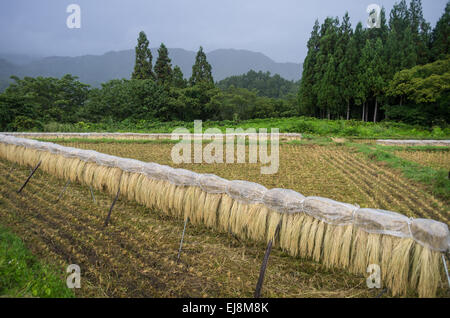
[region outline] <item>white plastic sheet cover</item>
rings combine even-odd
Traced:
[[[340,225],[354,224],[366,232],[371,233],[390,235],[400,237],[411,237],[420,244],[434,250],[443,252],[450,249],[450,234],[447,224],[428,219],[411,219],[399,213],[377,209],[361,208],[354,205],[338,202],[330,199],[319,197],[305,197],[301,194],[292,190],[275,188],[270,190],[259,184],[241,180],[229,181],[212,174],[203,175],[184,169],[175,169],[168,166],[155,163],[145,163],[137,160],[117,157],[93,151],[61,146],[61,145],[0,134],[0,142],[8,144],[43,150],[62,155],[112,167],[117,167],[125,171],[143,173],[149,177],[160,180],[167,180],[178,185],[194,185],[199,186],[208,193],[227,193],[235,199],[247,203],[264,203],[269,207],[281,213],[295,213],[304,212],[329,224]]]
[[[246,203],[262,203],[264,194],[268,189],[257,183],[240,180],[234,180],[229,182],[227,189],[227,193],[236,200]]]
[[[353,223],[353,218],[354,212],[359,208],[351,204],[335,201],[331,199],[320,197],[311,196],[306,198],[303,203],[303,210],[306,214],[310,215],[327,223],[335,225],[348,225]]]
[[[409,228],[410,219],[404,215],[394,212],[378,209],[361,208],[357,211],[355,217],[355,225],[359,227],[365,231],[369,233],[381,234],[385,234],[404,238],[411,237],[411,234]]]
[[[144,166],[144,174],[149,177],[158,180],[168,180],[168,173],[175,169],[168,166],[150,162],[151,163],[145,163]]]
[[[119,158],[118,162],[117,163],[119,168],[125,171],[133,173],[143,173],[144,171],[144,163],[138,160],[127,158]]]
[[[119,158],[117,157],[105,154],[99,153],[95,158],[95,162],[100,165],[102,165],[110,167],[117,167],[118,165]]]
[[[217,176],[218,175],[210,174],[202,174],[199,178],[198,183],[202,190],[208,193],[213,193],[217,194],[226,193],[228,184],[230,181]]]
[[[306,200],[305,196],[295,191],[291,190],[286,190],[285,193],[284,207],[287,213],[298,213],[303,212],[303,205],[305,198]]]
[[[80,155],[80,159],[87,162],[96,162],[96,157],[100,155],[100,153],[92,150],[84,150]]]
[[[199,174],[189,170],[183,169],[172,169],[174,170],[169,170],[167,176],[168,176],[168,180],[173,184],[180,186],[197,186],[199,185],[197,180],[198,180],[200,176]]]
[[[294,190],[278,188],[275,188],[268,190],[264,193],[263,200],[264,204],[268,206],[268,207],[281,213],[298,213],[302,211],[302,204],[305,198],[304,196]]]
[[[439,251],[443,252],[450,249],[450,235],[449,230],[447,225],[443,223],[429,219],[417,218],[419,219],[413,219],[410,225],[413,238],[419,243],[428,247],[433,250]]]

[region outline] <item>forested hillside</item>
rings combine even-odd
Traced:
[[[296,94],[298,90],[298,83],[284,79],[280,75],[276,74],[272,76],[269,72],[256,72],[251,70],[247,73],[242,75],[229,77],[218,82],[217,86],[222,89],[227,89],[233,86],[237,88],[244,88],[250,90],[256,90],[258,95],[273,98],[284,98],[288,96],[288,94]]]
[[[364,28],[361,22],[353,28],[347,13],[342,19],[327,17],[322,24],[316,21],[307,44],[308,51],[302,71],[298,65],[293,68],[303,78],[298,82],[289,81],[276,74],[252,70],[243,75],[229,77],[218,82],[214,75],[214,66],[201,46],[195,55],[188,74],[178,65],[174,64],[171,51],[162,43],[157,51],[150,49],[150,40],[144,32],[139,33],[133,59],[128,70],[132,79],[115,79],[104,82],[98,87],[88,85],[71,74],[55,77],[13,77],[13,82],[0,96],[0,130],[53,130],[61,124],[87,126],[91,123],[106,127],[148,127],[147,123],[174,121],[190,122],[196,119],[238,122],[242,120],[303,116],[328,119],[368,121],[397,121],[436,131],[435,127],[446,129],[450,117],[449,92],[450,54],[449,49],[450,1],[434,29],[423,17],[420,0],[411,0],[408,6],[405,0],[400,0],[388,15],[382,9],[379,28]],[[13,64],[0,59],[2,73],[8,73]],[[217,52],[221,57],[226,52]],[[113,73],[118,68],[110,68]]]
[[[359,118],[364,121],[378,121],[391,115],[391,119],[427,124],[448,120],[448,87],[442,74],[448,73],[448,61],[438,63],[441,67],[438,73],[433,73],[435,69],[432,65],[414,69],[415,65],[422,65],[439,60],[448,60],[450,28],[450,2],[448,2],[444,13],[434,28],[424,19],[420,0],[411,0],[409,7],[406,0],[402,0],[393,7],[387,18],[384,8],[380,14],[380,27],[364,29],[362,23],[358,23],[353,30],[347,13],[340,22],[338,18],[326,18],[321,25],[317,20],[307,44],[308,52],[304,62],[303,74],[300,86],[299,97],[300,113],[321,118]],[[397,93],[399,77],[415,73],[414,78],[423,78],[420,70],[427,70],[427,77],[436,82],[433,75],[441,76],[442,85],[428,92],[434,96],[424,99],[416,98],[417,92],[411,88],[403,93]],[[399,71],[413,69],[399,74]]]

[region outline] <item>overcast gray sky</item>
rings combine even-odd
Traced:
[[[366,9],[369,4],[375,3],[385,7],[388,14],[396,0],[221,0],[34,0],[1,0],[0,5],[0,52],[44,55],[62,55],[73,56],[89,54],[102,54],[108,51],[134,48],[139,31],[144,30],[149,38],[151,47],[157,47],[163,41],[167,47],[197,50],[201,44],[207,52],[220,48],[246,49],[263,53],[278,62],[302,62],[306,54],[306,44],[316,17],[322,22],[326,16],[343,16],[348,10],[354,27],[359,20],[365,24],[367,16]],[[422,0],[425,19],[434,27],[436,22],[443,13],[447,0]],[[69,15],[66,11],[67,6],[73,3],[81,6],[81,29],[67,29],[66,20]]]

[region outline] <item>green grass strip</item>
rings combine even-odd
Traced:
[[[450,201],[450,181],[448,178],[448,171],[441,169],[437,170],[397,157],[391,151],[398,150],[397,147],[391,147],[385,148],[385,146],[377,145],[372,145],[352,143],[347,143],[346,145],[355,150],[362,153],[372,160],[380,161],[386,163],[389,167],[400,170],[406,178],[417,181],[429,186],[433,195],[444,200],[447,205]]]
[[[28,297],[65,298],[74,297],[74,293],[71,289],[67,288],[66,283],[54,268],[37,260],[26,247],[21,239],[4,227],[0,226],[0,297]]]

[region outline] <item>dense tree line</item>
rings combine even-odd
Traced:
[[[434,109],[444,109],[445,101],[448,101],[448,87],[440,86],[440,92],[433,92],[441,97],[424,100],[415,98],[415,93],[410,91],[404,94],[392,94],[393,87],[398,85],[398,73],[403,70],[413,68],[412,73],[419,72],[415,66],[449,58],[449,49],[450,1],[446,6],[445,11],[433,30],[428,22],[423,18],[421,0],[411,0],[409,7],[405,0],[402,0],[394,5],[387,20],[384,8],[380,11],[380,25],[376,28],[365,28],[359,22],[353,30],[347,13],[342,19],[328,17],[321,25],[316,21],[307,44],[308,52],[304,62],[303,71],[298,97],[301,114],[323,118],[358,118],[364,121],[377,121],[391,114],[400,114],[395,108],[410,103],[416,107],[404,107],[402,112],[407,117],[397,116],[398,120],[411,120],[411,113],[415,113],[422,104],[433,104]],[[446,113],[439,111],[428,114],[422,114],[423,124],[436,120],[445,120]]]
[[[448,41],[450,33],[450,2],[433,30],[423,17],[420,0],[412,0],[408,7],[406,0],[402,0],[394,6],[387,20],[384,8],[380,14],[380,28],[365,29],[359,22],[353,30],[347,13],[340,22],[338,18],[326,18],[322,24],[316,21],[307,45],[308,52],[304,62],[301,83],[284,80],[279,76],[268,73],[251,71],[244,75],[231,77],[214,84],[211,67],[201,46],[197,53],[190,78],[186,80],[179,66],[173,66],[166,47],[161,43],[154,65],[147,37],[143,31],[139,33],[135,50],[135,65],[130,79],[117,79],[106,82],[99,88],[92,88],[68,74],[61,78],[26,77],[22,79],[13,76],[14,81],[0,96],[0,130],[38,130],[50,123],[107,122],[123,122],[134,123],[179,120],[183,121],[204,120],[240,120],[297,116],[301,115],[332,119],[341,118],[376,122],[385,119],[430,126],[448,124],[450,106],[449,87],[450,58]]]
[[[233,86],[237,88],[244,88],[250,90],[256,90],[258,96],[263,96],[273,98],[286,98],[290,94],[296,94],[298,90],[298,83],[284,79],[280,75],[276,74],[272,76],[269,72],[255,71],[251,70],[247,73],[242,75],[232,76],[224,79],[218,82],[217,86],[222,89],[225,90]]]
[[[144,32],[140,32],[135,50],[136,60],[131,79],[112,80],[102,84],[100,88],[92,88],[78,81],[76,77],[67,75],[60,79],[37,77],[13,78],[14,82],[0,95],[0,130],[20,130],[41,129],[46,123],[109,122],[126,121],[130,122],[151,121],[169,121],[174,120],[191,121],[195,119],[210,120],[235,120],[299,115],[297,102],[294,94],[282,99],[263,97],[255,91],[231,86],[222,90],[214,84],[211,67],[201,46],[198,52],[192,70],[192,77],[185,79],[179,66],[172,66],[166,46],[161,43],[155,65],[151,64],[153,57],[149,47],[149,42]],[[276,78],[277,82],[282,78]]]

